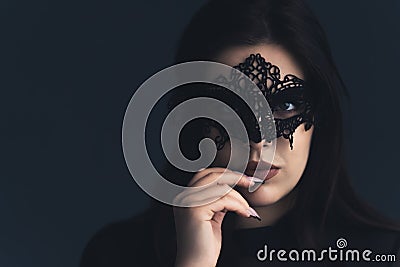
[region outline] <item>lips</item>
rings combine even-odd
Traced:
[[[249,162],[245,171],[245,175],[256,177],[265,180],[267,180],[273,177],[278,173],[280,168],[274,165],[264,161],[256,162],[258,161],[253,161]]]

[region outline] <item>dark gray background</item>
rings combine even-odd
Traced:
[[[106,223],[132,216],[147,206],[148,198],[136,185],[126,169],[121,148],[121,125],[125,108],[135,89],[152,74],[171,64],[177,39],[191,15],[203,1],[144,1],[139,4],[132,1],[42,1],[15,0],[0,2],[1,45],[1,80],[0,135],[1,139],[0,198],[0,266],[10,267],[19,266],[51,267],[77,266],[81,252],[89,238]],[[400,218],[400,178],[398,174],[398,128],[399,92],[400,1],[392,0],[381,1],[341,0],[329,1],[309,0],[327,31],[336,61],[351,94],[352,106],[347,116],[347,138],[351,171],[357,191],[372,204],[391,217]]]

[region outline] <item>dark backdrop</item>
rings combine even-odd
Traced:
[[[0,3],[1,21],[1,80],[0,135],[1,139],[0,198],[0,266],[12,267],[17,266],[51,267],[77,266],[81,252],[89,238],[106,223],[128,217],[144,209],[149,200],[133,181],[125,165],[121,148],[121,125],[125,108],[135,89],[152,74],[171,64],[177,39],[190,17],[203,1],[145,1],[138,3],[131,1],[97,1],[5,0]],[[339,69],[350,90],[352,103],[346,118],[347,129],[348,155],[355,186],[358,192],[386,214],[400,219],[400,178],[397,171],[399,155],[398,130],[399,91],[400,1],[392,0],[379,1],[343,0],[327,1],[309,0],[327,31]]]

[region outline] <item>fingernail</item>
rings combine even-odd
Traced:
[[[255,177],[246,177],[246,179],[250,180],[248,181],[253,181],[255,183],[260,183],[264,184],[265,182],[266,181]]]
[[[261,219],[257,212],[252,208],[250,206],[247,210],[249,211],[250,215],[250,217],[255,218],[260,221],[261,221]]]

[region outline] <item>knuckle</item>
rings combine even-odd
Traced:
[[[249,205],[245,198],[238,192],[235,190],[233,190],[230,192],[235,199],[245,206],[248,207]]]

